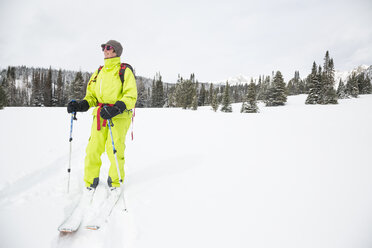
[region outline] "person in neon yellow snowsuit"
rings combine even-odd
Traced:
[[[87,88],[86,95],[81,102],[71,101],[67,107],[69,113],[86,111],[91,107],[95,107],[93,114],[94,118],[91,130],[91,135],[86,150],[84,175],[85,187],[96,188],[99,182],[99,178],[101,163],[101,155],[106,149],[110,163],[108,182],[110,187],[119,187],[120,185],[116,162],[107,120],[111,119],[113,123],[112,130],[117,156],[121,178],[124,179],[124,165],[125,161],[124,156],[126,134],[130,126],[132,115],[132,110],[135,106],[137,98],[137,92],[135,76],[129,65],[124,68],[121,63],[120,58],[122,51],[122,47],[120,43],[112,39],[106,43],[101,45],[105,56],[104,66],[95,71],[88,83]],[[123,83],[120,77],[119,72],[124,72]]]

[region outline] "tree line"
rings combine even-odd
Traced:
[[[48,107],[55,106],[65,106],[70,99],[81,99],[85,96],[86,86],[91,74],[79,72],[67,71],[60,69],[58,71],[54,70],[50,67],[49,69],[39,68],[28,68],[24,66],[18,67],[10,67],[6,70],[1,71],[0,83],[0,106],[44,106]]]
[[[371,79],[364,73],[357,74],[353,73],[348,78],[345,84],[341,79],[336,90],[335,87],[335,73],[334,62],[327,51],[324,58],[323,66],[318,66],[314,60],[311,72],[304,80],[300,78],[299,71],[295,71],[294,77],[285,83],[281,72],[277,71],[270,76],[259,76],[258,82],[251,80],[250,84],[240,84],[230,86],[228,82],[224,85],[216,85],[205,83],[199,83],[192,73],[188,79],[178,76],[177,84],[164,86],[159,72],[153,80],[151,97],[151,103],[146,107],[180,107],[184,109],[191,109],[195,110],[200,106],[210,105],[215,112],[219,109],[223,112],[232,112],[231,103],[242,103],[241,110],[242,113],[255,113],[259,112],[257,102],[262,101],[267,106],[278,106],[285,105],[288,96],[292,95],[309,94],[304,104],[337,104],[339,99],[358,97],[359,94],[372,94]]]
[[[295,71],[293,78],[286,83],[280,71],[272,72],[271,76],[260,75],[257,81],[252,79],[250,83],[230,85],[227,81],[225,85],[199,82],[192,72],[189,78],[184,78],[179,75],[176,84],[171,84],[163,82],[161,74],[157,72],[152,80],[141,76],[136,76],[138,95],[136,107],[142,108],[147,107],[159,108],[170,107],[176,107],[195,110],[200,106],[210,106],[215,112],[219,109],[224,112],[232,112],[231,103],[242,103],[241,112],[245,113],[250,112],[254,113],[259,112],[257,105],[258,100],[264,102],[266,106],[278,106],[285,105],[288,95],[308,94],[305,104],[337,104],[338,99],[356,97],[360,94],[372,94],[371,79],[363,73],[358,74],[354,73],[348,78],[346,82],[340,81],[336,91],[335,86],[335,75],[334,62],[327,51],[324,58],[323,67],[313,62],[311,73],[305,79],[301,79],[299,71]],[[0,108],[7,106],[65,106],[71,98],[79,100],[85,96],[86,86],[91,75],[90,73],[68,71],[38,68],[23,67],[10,67],[0,72]]]

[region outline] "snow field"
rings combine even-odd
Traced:
[[[372,243],[371,233],[372,213],[371,151],[372,145],[371,116],[372,96],[368,95],[356,99],[340,100],[338,105],[328,106],[310,106],[304,104],[306,95],[288,97],[288,105],[281,107],[266,107],[260,105],[260,114],[239,114],[241,104],[233,104],[234,113],[215,113],[208,107],[201,107],[196,111],[176,109],[136,109],[133,143],[127,135],[125,195],[129,212],[126,216],[116,209],[109,223],[100,231],[79,230],[75,235],[59,237],[57,227],[76,202],[82,190],[83,163],[93,117],[88,113],[78,114],[78,121],[74,122],[71,185],[71,194],[66,197],[70,118],[64,108],[10,108],[0,111],[1,157],[0,207],[1,243],[6,247],[108,247],[229,247],[370,247]],[[92,206],[93,212],[106,197],[108,160],[104,154],[100,183]]]

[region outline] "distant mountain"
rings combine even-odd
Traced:
[[[356,73],[356,75],[358,75],[362,73],[365,73],[371,80],[372,78],[372,65],[368,66],[369,65],[361,65],[349,71],[345,71],[341,72],[342,71],[336,71],[335,74],[335,81],[337,86],[340,80],[341,79],[345,84],[348,78],[348,77],[352,75],[352,73]]]
[[[354,72],[358,75],[364,72],[372,81],[372,65],[368,66],[369,65],[361,65],[349,71],[335,71],[335,80],[336,86],[338,85],[340,78],[345,84],[346,82],[348,77]],[[231,86],[232,85],[243,84],[248,84],[251,82],[251,78],[242,74],[233,77],[229,77],[226,81],[222,81],[214,82],[214,84],[225,84],[227,80]],[[259,78],[253,78],[254,82],[257,83],[258,79]],[[304,80],[308,76],[306,75],[302,75]],[[287,82],[291,79],[286,79],[286,83]]]

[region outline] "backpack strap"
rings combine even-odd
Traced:
[[[135,73],[133,67],[129,64],[125,63],[121,63],[121,66],[119,72],[120,79],[123,85],[124,81],[124,76],[126,68],[129,68],[133,73],[135,77]]]
[[[102,69],[103,67],[104,66],[100,66],[98,69],[98,71],[96,75],[93,80],[92,79],[89,83],[90,86],[91,82],[96,82],[98,75]]]
[[[133,68],[130,64],[125,63],[121,63],[121,66],[119,72],[120,79],[123,85],[124,83],[124,76],[126,68],[129,68],[132,72],[135,78],[135,72]],[[128,110],[131,111],[132,111],[132,125],[131,136],[133,142],[134,137],[133,130],[134,122],[135,112],[135,108],[132,110]]]

